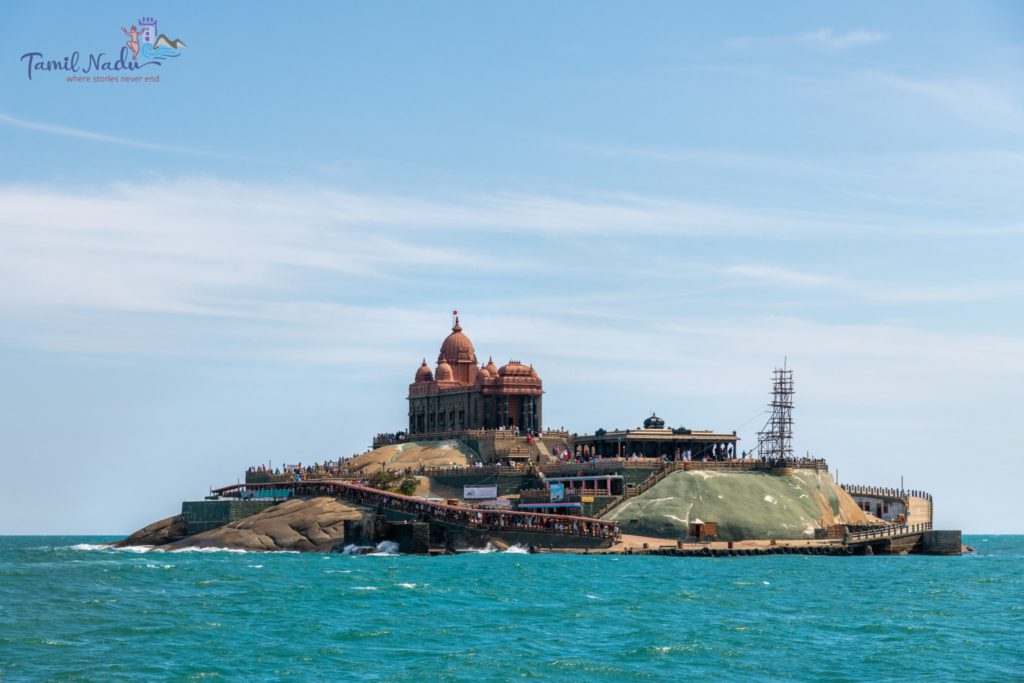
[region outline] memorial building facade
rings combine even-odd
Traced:
[[[478,428],[491,429],[503,428],[536,433],[541,431],[543,384],[534,367],[512,360],[498,368],[491,359],[485,364],[479,364],[472,342],[463,332],[457,312],[453,312],[454,322],[451,332],[442,343],[435,368],[431,370],[424,359],[409,387],[409,435]]]

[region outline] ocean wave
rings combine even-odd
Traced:
[[[489,541],[485,546],[478,548],[469,548],[459,551],[463,553],[486,554],[494,553],[511,554],[530,554],[529,547],[521,544],[514,544],[502,550]]]
[[[487,554],[499,552],[498,548],[491,542],[487,542],[485,546],[481,547],[463,549],[458,552],[462,553]]]
[[[382,556],[396,556],[400,554],[398,543],[392,541],[384,540],[379,543],[375,546],[361,546],[353,544],[344,546],[342,552],[347,555]]]
[[[78,551],[103,551],[116,552],[139,553],[143,553],[151,551],[155,546],[148,545],[116,547],[105,544],[92,544],[82,543],[65,547],[68,549]]]

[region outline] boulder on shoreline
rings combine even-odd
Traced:
[[[329,552],[344,541],[344,521],[363,519],[366,513],[365,509],[328,497],[321,497],[312,499],[292,499],[236,522],[173,542],[163,546],[168,550],[178,550],[186,548],[218,548],[257,551],[272,551]]]
[[[139,546],[161,546],[181,540],[187,537],[187,523],[183,515],[176,515],[155,522],[139,530],[122,540],[111,544],[114,547]]]

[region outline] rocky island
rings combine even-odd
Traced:
[[[492,361],[478,366],[474,350],[457,319],[441,347],[436,372],[422,362],[409,389],[409,424],[406,430],[377,436],[366,454],[324,463],[249,467],[244,482],[219,488],[203,500],[183,502],[181,514],[155,522],[117,543],[174,550],[211,547],[260,551],[338,552],[388,541],[407,553],[451,553],[481,547],[518,545],[536,552],[647,553],[708,556],[798,552],[828,555],[925,553],[959,554],[961,532],[932,530],[932,498],[927,492],[836,484],[824,459],[792,457],[792,370],[776,368],[769,420],[751,451],[738,451],[739,437],[735,434],[668,426],[654,413],[635,429],[596,430],[592,435],[540,428],[542,383],[534,368],[513,360],[498,369]]]

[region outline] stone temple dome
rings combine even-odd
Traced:
[[[418,369],[415,376],[415,382],[429,382],[433,380],[433,375],[429,367],[426,363],[424,359],[421,365]]]
[[[656,414],[652,413],[652,415],[644,420],[644,429],[662,429],[665,425],[665,421],[661,418],[659,418]]]
[[[511,361],[500,368],[498,371],[499,376],[503,377],[516,376],[522,376],[529,377],[533,376],[533,372],[531,368],[522,364],[518,361]]]
[[[438,364],[436,370],[436,381],[441,382],[452,381],[454,377],[451,366],[443,358]]]
[[[442,344],[438,359],[439,361],[444,360],[450,364],[463,363],[470,363],[476,364],[475,350],[469,338],[463,332],[457,316],[450,335],[448,335]]]

